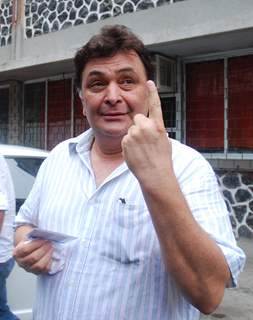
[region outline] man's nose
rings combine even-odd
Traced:
[[[106,91],[105,102],[106,103],[111,105],[115,105],[115,104],[120,102],[122,99],[121,95],[121,91],[117,83],[110,83],[107,87]]]

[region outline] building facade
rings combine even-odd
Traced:
[[[20,144],[30,146],[51,149],[60,141],[76,135],[90,127],[82,114],[81,103],[75,91],[73,77],[73,55],[98,29],[107,24],[124,24],[137,33],[152,53],[155,70],[154,77],[161,96],[165,126],[171,136],[197,149],[208,159],[215,170],[230,213],[235,235],[253,237],[253,4],[252,0],[86,0],[0,0],[0,143]]]

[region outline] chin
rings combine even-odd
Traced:
[[[110,128],[104,129],[100,131],[100,135],[102,132],[102,135],[113,138],[123,138],[128,132],[129,127],[125,128],[119,128],[113,127],[115,128]]]
[[[128,130],[112,130],[105,132],[106,135],[111,137],[114,138],[122,138],[127,134]]]

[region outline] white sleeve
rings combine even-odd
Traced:
[[[19,226],[27,224],[37,226],[38,224],[38,218],[40,203],[41,194],[46,171],[47,167],[47,160],[49,159],[45,159],[42,164],[39,170],[33,186],[27,198],[24,203],[21,207],[16,217],[15,221],[15,225],[16,229]]]

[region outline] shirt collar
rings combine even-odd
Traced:
[[[78,136],[71,139],[70,139],[68,144],[69,150],[69,154],[71,155],[75,153],[83,153],[91,150],[91,145],[94,139],[94,135],[92,129],[90,128],[83,133]]]
[[[80,135],[69,140],[68,144],[69,150],[69,155],[79,154],[79,155],[83,160],[86,164],[88,168],[92,171],[91,167],[85,156],[91,150],[91,146],[93,142],[94,138],[94,134],[92,129],[90,128]],[[118,168],[116,168],[112,174],[108,176],[98,189],[98,190],[108,181],[120,175],[124,172],[128,170],[129,170],[128,167],[124,161]]]

